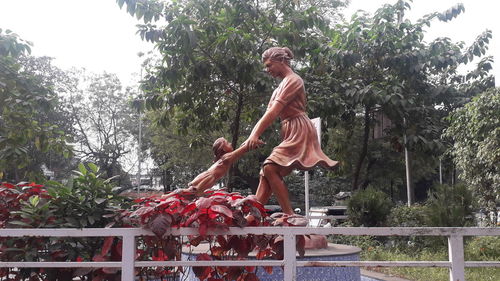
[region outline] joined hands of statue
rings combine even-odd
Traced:
[[[247,140],[243,142],[241,146],[247,146],[248,150],[259,148],[261,146],[265,144],[265,142],[256,137],[250,136]]]

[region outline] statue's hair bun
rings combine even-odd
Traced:
[[[293,52],[287,47],[273,47],[268,49],[262,54],[262,58],[263,62],[264,62],[269,59],[277,61],[282,61],[288,64],[294,57]]]

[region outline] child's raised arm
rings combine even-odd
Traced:
[[[244,154],[249,151],[249,146],[245,145],[233,151],[225,153],[223,156],[206,171],[198,175],[194,180],[189,183],[189,188],[185,191],[195,192],[197,196],[202,195],[204,190],[210,188],[221,178],[227,173],[232,164],[240,158]],[[265,142],[259,140],[262,144]]]
[[[249,146],[245,145],[242,145],[237,149],[231,152],[229,152],[222,156],[222,159],[227,160],[231,163],[235,162],[236,161],[243,156],[246,152],[250,151]],[[260,143],[263,144],[265,143],[263,141],[259,139]]]

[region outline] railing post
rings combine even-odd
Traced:
[[[136,245],[135,234],[127,234],[123,236],[122,255],[122,269],[121,274],[122,272],[121,281],[134,281],[135,277],[135,265]]]
[[[284,281],[296,281],[296,236],[291,233],[285,233],[284,236],[284,245],[283,243],[284,251]]]
[[[465,264],[464,257],[463,236],[461,235],[452,235],[448,237],[449,260],[451,263],[451,268],[449,269],[450,275],[450,281],[465,281],[465,272],[464,274]]]

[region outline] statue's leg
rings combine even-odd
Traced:
[[[278,165],[272,163],[264,165],[263,170],[264,176],[267,181],[268,186],[276,196],[279,203],[281,207],[283,212],[290,215],[294,214],[289,197],[288,190],[283,180],[282,175],[285,175],[291,171],[291,169],[287,167],[282,167]]]
[[[267,203],[269,199],[272,194],[272,191],[267,180],[264,176],[261,175],[259,179],[259,184],[256,193],[257,200],[263,205]]]

